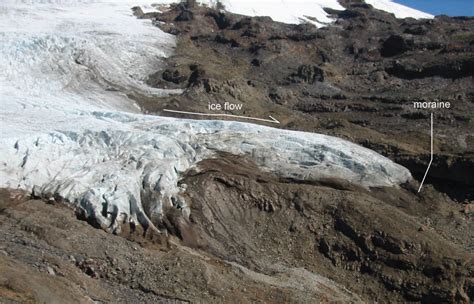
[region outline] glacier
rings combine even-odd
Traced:
[[[149,88],[144,83],[146,76],[161,67],[163,58],[172,54],[175,43],[173,37],[162,32],[148,21],[136,19],[129,8],[138,4],[152,9],[153,0],[100,1],[90,0],[35,0],[13,1],[5,0],[0,5],[0,187],[26,190],[45,196],[58,196],[81,210],[106,230],[118,232],[122,223],[127,222],[146,227],[154,227],[167,207],[180,208],[185,216],[189,216],[189,204],[182,198],[187,186],[178,183],[186,171],[192,168],[199,170],[197,164],[202,160],[213,158],[221,151],[249,157],[263,170],[285,178],[315,181],[326,178],[342,179],[366,188],[377,187],[396,187],[413,179],[407,169],[372,151],[342,139],[318,134],[292,131],[239,122],[179,119],[141,114],[135,103],[126,96],[128,92],[159,96],[180,92]]]

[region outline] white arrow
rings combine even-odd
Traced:
[[[420,192],[422,188],[429,171],[433,161],[434,156],[433,145],[433,113],[431,113],[431,152],[430,161],[424,176],[419,188],[418,193]]]
[[[201,116],[222,117],[229,117],[238,118],[257,121],[268,122],[278,124],[280,124],[280,121],[269,115],[269,119],[256,118],[244,116],[228,114],[205,113],[192,112],[164,109],[163,111],[167,112],[183,114]]]

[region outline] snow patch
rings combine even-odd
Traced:
[[[339,4],[337,0],[282,0],[281,1],[269,0],[254,1],[248,0],[225,0],[220,2],[222,2],[227,10],[233,13],[251,16],[269,16],[275,21],[292,24],[296,24],[304,22],[312,23],[319,27],[322,27],[335,21],[335,20],[329,17],[329,14],[324,11],[324,8],[331,8],[337,10],[344,10],[345,8]]]
[[[250,16],[269,16],[275,21],[291,24],[297,24],[305,22],[311,23],[319,27],[323,27],[335,21],[329,14],[325,12],[324,8],[330,8],[336,10],[346,10],[337,0],[261,0],[257,1],[249,0],[223,0],[219,1],[213,0],[204,0],[196,2],[211,6],[215,6],[217,2],[222,3],[227,11],[238,14]],[[429,14],[395,3],[389,0],[366,0],[365,2],[372,5],[374,8],[395,14],[396,18],[406,18],[410,17],[418,19],[423,18],[434,18]],[[168,4],[173,1],[159,1],[159,2]]]
[[[408,7],[394,2],[390,0],[365,0],[366,3],[371,5],[376,9],[392,13],[398,18],[409,18],[409,17],[417,19],[431,19],[435,17],[430,14]]]

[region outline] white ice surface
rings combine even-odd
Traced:
[[[396,186],[411,179],[409,171],[372,151],[340,139],[317,134],[280,130],[246,123],[214,121],[197,121],[140,115],[122,92],[132,90],[147,94],[164,94],[159,90],[151,90],[142,83],[144,76],[160,67],[160,59],[170,53],[174,44],[173,39],[145,21],[135,19],[131,14],[130,7],[141,3],[149,4],[156,1],[44,1],[0,2],[0,187],[17,188],[44,193],[56,193],[86,211],[88,215],[96,218],[104,227],[117,228],[118,219],[148,224],[148,217],[160,218],[163,204],[174,204],[186,208],[186,203],[180,199],[178,181],[183,173],[201,160],[212,157],[219,151],[249,156],[264,170],[299,180],[315,180],[323,178],[335,178],[344,179],[364,187]]]
[[[430,14],[408,7],[394,2],[390,0],[365,0],[366,3],[371,5],[376,9],[392,13],[398,18],[406,18],[411,17],[417,19],[430,19],[435,17]]]
[[[137,3],[152,4],[153,0],[127,0],[123,1],[105,0],[1,0],[0,5],[0,61],[1,67],[0,80],[3,99],[2,103],[21,104],[25,107],[44,107],[61,111],[67,106],[69,110],[96,109],[108,108],[139,112],[138,108],[128,101],[120,92],[137,90],[152,94],[164,94],[163,90],[151,89],[143,84],[144,77],[159,69],[162,58],[171,53],[174,46],[174,38],[156,29],[149,21],[136,20],[133,16],[130,7]],[[71,94],[65,99],[63,94]],[[48,104],[43,101],[50,98]]]

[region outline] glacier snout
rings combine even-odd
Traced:
[[[147,226],[160,220],[164,207],[176,207],[184,209],[186,215],[189,211],[187,204],[180,196],[181,189],[178,182],[182,174],[202,160],[212,158],[219,152],[248,156],[263,170],[282,177],[305,181],[329,178],[342,179],[364,187],[392,187],[409,181],[411,177],[409,171],[377,153],[341,139],[318,134],[282,130],[236,122],[185,120],[159,117],[143,116],[123,122],[123,113],[110,129],[98,130],[85,130],[81,132],[58,132],[23,139],[10,143],[4,154],[8,160],[0,173],[4,186],[32,190],[35,186],[35,192],[55,194],[83,209],[88,216],[96,219],[102,227],[113,230],[119,229],[119,223],[125,220]]]

